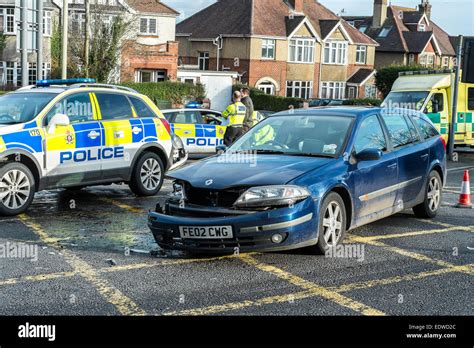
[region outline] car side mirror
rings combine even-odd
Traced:
[[[222,154],[226,152],[227,150],[227,146],[225,145],[219,145],[217,146],[216,147],[216,153],[218,154]]]
[[[379,160],[382,156],[383,154],[381,150],[373,148],[369,148],[363,150],[355,155],[355,158],[359,161],[372,161]]]
[[[47,130],[48,134],[54,134],[57,126],[69,126],[70,124],[70,120],[68,116],[64,114],[55,114],[51,119],[48,125],[48,126]]]

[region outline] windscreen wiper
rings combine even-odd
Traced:
[[[296,152],[294,153],[285,153],[286,155],[293,156],[310,157],[316,157],[329,158],[333,158],[336,156],[327,154],[308,153],[306,153]]]

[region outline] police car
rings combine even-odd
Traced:
[[[163,110],[162,112],[166,119],[170,122],[172,131],[176,135],[182,140],[186,149],[191,157],[202,157],[211,155],[216,153],[216,147],[223,144],[228,121],[222,117],[222,113],[214,110],[191,108],[183,108],[181,109],[175,109]],[[256,110],[254,122],[257,123],[266,118],[261,112]]]
[[[187,155],[179,145],[180,140],[171,135],[170,125],[150,99],[131,89],[118,86],[98,84],[92,79],[70,79],[66,80],[41,80],[34,86],[25,87],[0,97],[0,215],[14,215],[23,212],[30,206],[36,191],[57,188],[75,188],[93,185],[126,182],[134,193],[141,196],[155,195],[161,189],[165,171],[185,163]]]
[[[220,112],[207,109],[184,108],[182,109],[176,109],[162,110],[163,114],[170,124],[173,133],[183,140],[184,146],[191,156],[196,157],[200,157],[216,153],[216,146],[222,145],[224,140],[224,136],[226,129],[227,120],[223,119]]]

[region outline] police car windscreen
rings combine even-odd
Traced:
[[[0,97],[0,125],[4,125],[22,123],[28,122],[34,119],[44,108],[57,94],[51,93],[12,93]]]

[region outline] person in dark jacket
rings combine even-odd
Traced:
[[[246,115],[244,121],[243,128],[243,132],[247,132],[254,124],[254,105],[252,100],[250,96],[250,89],[248,88],[243,88],[241,91],[242,98],[241,101],[246,107]]]

